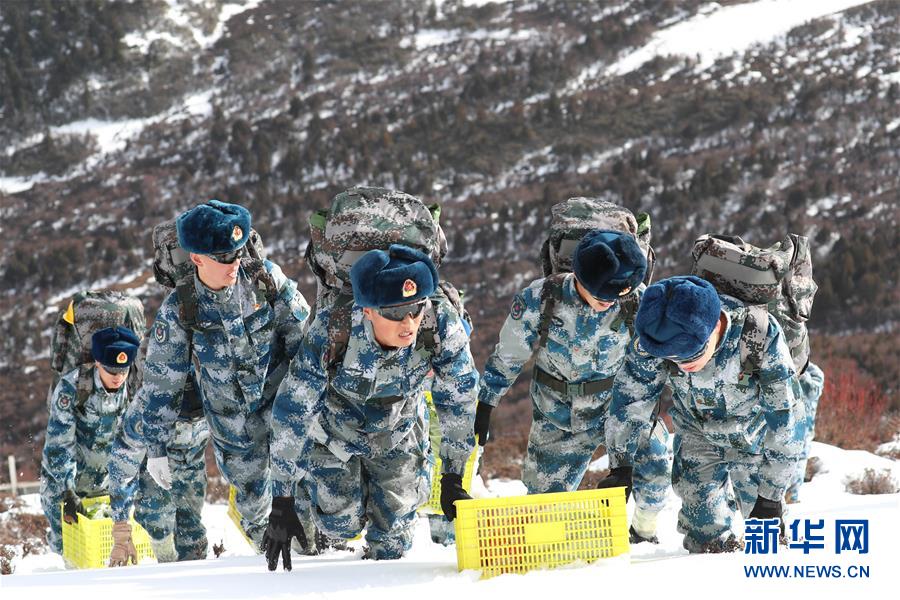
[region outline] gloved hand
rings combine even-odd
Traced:
[[[81,499],[71,490],[66,490],[64,497],[63,515],[63,519],[66,523],[71,524],[77,523],[77,513],[86,514]]]
[[[171,490],[172,478],[167,456],[147,458],[147,471],[159,486],[166,490]]]
[[[474,426],[474,432],[478,439],[479,445],[484,446],[489,440],[490,419],[493,406],[478,401],[477,405]]]
[[[759,519],[764,519],[779,518],[780,522],[780,532],[783,537],[785,534],[785,529],[783,517],[783,507],[781,502],[767,499],[759,495],[748,518]]]
[[[110,554],[109,561],[109,567],[123,566],[127,566],[130,560],[132,564],[137,565],[137,555],[135,547],[132,540],[132,532],[130,523],[126,521],[114,521],[112,528],[113,547]]]
[[[454,473],[443,473],[441,480],[441,488],[440,505],[445,516],[449,521],[453,521],[456,516],[456,508],[454,504],[455,500],[460,500],[471,499],[471,497],[462,486],[462,477]]]
[[[262,548],[266,556],[269,571],[276,571],[279,555],[281,555],[284,571],[292,571],[291,552],[292,538],[296,537],[302,547],[307,547],[307,538],[295,510],[293,497],[273,497],[272,506],[267,525],[263,538]]]
[[[606,477],[598,482],[597,489],[603,489],[617,487],[625,487],[626,503],[630,497],[633,483],[633,466],[619,466],[611,469]]]

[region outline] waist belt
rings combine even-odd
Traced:
[[[614,377],[589,381],[574,383],[568,382],[562,379],[556,378],[538,367],[534,367],[534,372],[533,379],[537,382],[557,392],[566,396],[587,395],[591,395],[611,390],[614,382]]]

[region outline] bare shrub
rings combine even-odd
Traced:
[[[888,404],[886,396],[874,380],[862,372],[855,361],[846,359],[831,359],[824,363],[823,368],[826,374],[824,390],[818,408],[816,422],[815,437],[819,441],[848,449],[862,449],[873,451],[888,436],[885,415]]]
[[[890,494],[900,492],[900,487],[893,478],[890,470],[886,469],[879,471],[870,468],[866,468],[863,474],[855,477],[848,477],[845,483],[845,489],[850,493],[860,495],[883,494]]]

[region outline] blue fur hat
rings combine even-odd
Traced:
[[[242,247],[249,238],[251,227],[251,217],[249,211],[240,205],[227,203],[216,200],[210,200],[183,213],[176,219],[176,224],[179,243],[183,249],[189,252],[206,255],[232,252]]]
[[[353,266],[350,273],[355,302],[362,307],[382,307],[410,303],[432,295],[438,287],[439,278],[435,265],[429,257],[420,251],[403,245],[393,244],[387,252],[380,250],[372,250],[363,255]]]
[[[92,356],[97,361],[108,371],[112,373],[124,372],[132,365],[135,358],[141,341],[130,328],[119,326],[114,328],[106,328],[96,331],[92,336]]]
[[[604,230],[594,230],[585,235],[574,252],[573,269],[578,280],[594,297],[608,301],[614,301],[621,295],[625,295],[638,287],[643,280],[647,269],[646,257],[633,236],[624,232]]]
[[[662,280],[648,287],[641,300],[634,324],[642,348],[653,356],[681,361],[695,357],[704,349],[720,317],[721,303],[718,293],[710,282],[695,276],[678,276]]]

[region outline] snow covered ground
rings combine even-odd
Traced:
[[[412,552],[400,561],[376,562],[360,560],[360,542],[354,542],[356,552],[331,552],[315,558],[295,558],[293,572],[267,572],[263,558],[254,555],[227,518],[225,505],[206,506],[204,516],[211,542],[223,541],[227,551],[218,559],[210,555],[207,561],[84,571],[64,571],[61,559],[54,555],[29,556],[17,563],[16,574],[0,578],[0,599],[63,597],[67,600],[109,598],[219,600],[254,597],[403,599],[407,598],[498,598],[605,597],[616,594],[649,599],[660,596],[682,597],[681,592],[735,598],[791,597],[847,598],[849,594],[869,594],[866,600],[896,598],[900,583],[895,551],[900,534],[900,494],[858,497],[844,492],[844,479],[868,468],[889,470],[900,482],[900,463],[860,451],[847,451],[815,442],[812,455],[821,457],[823,468],[813,481],[803,486],[801,503],[790,506],[787,523],[797,519],[825,520],[825,548],[804,555],[802,550],[781,547],[776,555],[751,555],[741,554],[690,556],[682,549],[675,525],[679,502],[675,496],[660,517],[660,546],[634,546],[630,554],[595,563],[521,575],[505,575],[482,581],[476,571],[457,572],[455,549],[432,544],[425,520],[419,522]],[[836,519],[864,519],[868,520],[869,553],[835,552],[833,530]],[[744,569],[756,566],[786,566],[792,577],[747,577]],[[492,481],[484,493],[503,495],[522,493],[522,483]],[[841,578],[809,577],[817,569],[841,567]],[[851,567],[867,567],[869,577],[850,577]],[[807,576],[798,578],[796,569],[802,570]]]

